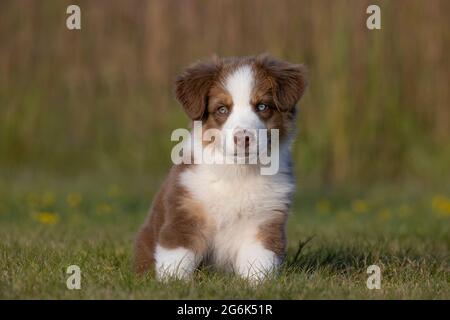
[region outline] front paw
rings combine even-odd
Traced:
[[[197,265],[198,258],[197,260],[193,251],[182,247],[180,247],[173,249],[167,249],[158,245],[155,252],[155,264],[156,278],[160,281],[177,280],[186,280],[190,279]]]
[[[254,245],[240,250],[236,262],[236,271],[238,275],[247,280],[252,284],[258,284],[264,282],[268,278],[273,275],[280,263],[279,257],[273,252],[259,245]]]

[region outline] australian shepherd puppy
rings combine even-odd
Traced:
[[[260,281],[272,273],[283,260],[286,245],[285,226],[294,186],[289,146],[295,132],[296,105],[305,90],[306,83],[303,66],[293,64],[264,55],[253,57],[214,59],[193,64],[177,77],[175,85],[176,97],[191,120],[204,131],[213,130],[214,138],[192,137],[185,142],[183,152],[194,151],[185,161],[173,165],[167,178],[155,197],[149,215],[137,235],[135,245],[135,269],[140,273],[152,270],[160,280],[170,278],[189,279],[200,263],[211,265],[230,271],[252,281]],[[277,155],[275,170],[262,171],[265,165],[258,159],[252,163],[248,162],[252,155],[258,156],[265,147],[264,142],[272,155]],[[240,162],[200,161],[199,157],[208,155],[214,160],[222,157],[245,160]]]

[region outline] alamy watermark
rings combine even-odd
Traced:
[[[173,148],[171,154],[171,159],[174,164],[207,164],[234,165],[239,164],[260,165],[260,171],[261,175],[274,175],[279,171],[280,161],[279,129],[225,129],[221,130],[213,128],[203,130],[202,121],[195,121],[192,131],[182,128],[174,130],[171,136],[171,141],[180,141]]]
[[[66,25],[67,29],[72,30],[81,30],[81,10],[79,6],[72,4],[67,7],[66,12],[69,15],[66,20]],[[381,8],[377,5],[369,5],[366,10],[366,13],[371,15],[366,19],[366,27],[370,30],[378,29],[377,30],[381,29]]]
[[[366,284],[367,288],[371,290],[376,289],[381,289],[381,270],[379,266],[375,265],[370,265],[367,269],[367,274],[371,274],[370,275],[367,279]]]
[[[67,279],[66,281],[66,285],[67,289],[72,290],[77,290],[81,289],[81,270],[79,266],[75,265],[71,265],[67,268],[66,273],[70,275]]]
[[[67,17],[66,21],[66,25],[67,29],[72,30],[80,30],[81,28],[81,10],[79,6],[77,5],[69,5],[66,10],[66,13],[71,15]]]
[[[379,6],[377,5],[369,5],[366,10],[366,13],[371,15],[367,18],[366,23],[366,25],[369,30],[380,29],[381,29],[381,10]]]

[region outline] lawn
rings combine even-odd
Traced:
[[[143,220],[158,183],[109,181],[86,179],[35,180],[28,178],[21,178],[9,184],[3,179],[0,185],[0,299],[193,299],[240,299],[244,298],[259,299],[406,299],[450,299],[450,200],[446,192],[427,193],[409,188],[392,187],[376,188],[364,192],[298,191],[288,226],[288,257],[280,273],[259,287],[251,287],[238,278],[208,269],[197,270],[193,280],[186,283],[175,281],[168,283],[158,283],[150,276],[138,278],[131,271],[131,251],[134,234]],[[367,267],[373,264],[379,265],[382,273],[381,290],[370,290],[366,287]],[[67,267],[74,264],[82,268],[81,290],[66,289]]]

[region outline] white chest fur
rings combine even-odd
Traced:
[[[214,236],[211,243],[213,258],[217,264],[225,267],[233,264],[243,243],[255,243],[259,226],[280,214],[287,211],[294,186],[292,176],[289,171],[270,176],[261,175],[257,168],[241,165],[219,165],[215,166],[207,165],[198,165],[183,172],[180,176],[180,183],[189,191],[191,195],[203,205],[206,213],[215,226]]]

